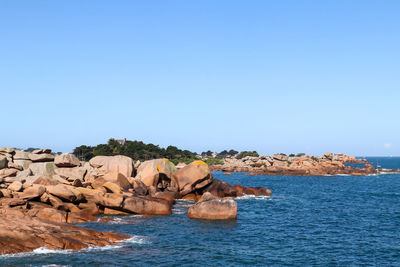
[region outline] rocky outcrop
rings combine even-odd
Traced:
[[[208,166],[205,162],[201,161],[194,161],[188,165],[176,171],[173,175],[173,179],[177,182],[180,194],[183,196],[203,188],[212,182],[213,178],[210,170]]]
[[[172,206],[170,202],[160,199],[155,198],[135,197],[129,197],[125,199],[125,200],[121,208],[125,211],[134,213],[139,214],[145,214],[164,215],[168,215],[172,214]]]
[[[34,218],[29,216],[10,214],[2,214],[0,217],[0,255],[27,252],[43,247],[54,250],[70,249],[75,250],[86,248],[90,246],[103,246],[115,244],[118,241],[129,238],[129,236],[115,233],[101,232],[80,227],[64,223],[58,223],[39,218]]]
[[[172,175],[176,170],[174,164],[167,159],[154,159],[141,163],[137,171],[137,174],[135,178],[139,180],[144,183],[147,187],[153,186],[163,191],[163,190],[167,189],[170,191],[177,191],[177,186],[176,181],[172,179]]]
[[[247,187],[240,185],[230,185],[226,182],[218,180],[219,179],[214,179],[212,183],[203,189],[199,195],[205,194],[206,192],[220,198],[229,197],[239,197],[245,195],[265,196],[269,196],[272,194],[270,190],[266,188],[262,187]]]
[[[361,175],[372,174],[376,173],[376,169],[371,165],[366,164],[364,167],[353,167],[344,165],[344,163],[366,163],[366,159],[357,159],[352,156],[348,156],[341,154],[335,154],[328,152],[320,157],[311,157],[307,155],[292,156],[287,156],[283,154],[276,154],[272,156],[246,157],[242,159],[238,159],[231,157],[224,159],[224,164],[211,166],[213,171],[236,172],[249,172],[253,175],[335,175],[340,174]]]
[[[0,170],[6,168],[8,165],[8,161],[6,156],[2,155],[0,155]]]
[[[130,158],[125,156],[119,155],[117,156],[97,156],[91,159],[89,162],[91,166],[98,169],[102,172],[117,172],[121,173],[127,177],[131,177],[133,174],[133,160]]]
[[[72,154],[63,154],[59,155],[56,155],[54,161],[54,162],[57,167],[76,167],[80,165],[80,162],[76,156]]]
[[[216,197],[210,193],[205,193],[200,200],[189,208],[187,216],[190,218],[198,219],[217,220],[236,219],[237,215],[237,205],[236,201],[232,198],[220,198]]]
[[[237,208],[235,200],[225,197],[236,197],[244,194],[267,195],[271,192],[264,188],[249,188],[237,185],[232,186],[214,178],[207,164],[202,161],[195,161],[188,165],[182,165],[178,171],[172,162],[165,159],[158,159],[136,164],[137,170],[135,170],[131,159],[124,156],[101,156],[93,158],[90,162],[79,162],[76,157],[70,154],[54,155],[47,149],[41,149],[31,152],[10,149],[0,148],[0,160],[5,162],[0,170],[0,217],[15,216],[31,221],[40,222],[44,221],[50,224],[80,223],[97,220],[94,216],[101,214],[119,215],[134,214],[159,215],[170,215],[175,199],[182,198],[200,200],[190,211],[190,216],[194,218],[215,219],[226,219],[236,217]],[[36,241],[36,235],[47,238],[47,232],[38,232],[28,226],[24,227],[33,233],[25,236],[32,239],[36,246],[20,244],[16,236],[9,236],[12,244],[19,244],[4,251],[11,253],[19,251],[31,250],[38,246],[46,246],[46,241]],[[80,239],[73,241],[75,237],[70,236],[65,237],[55,229],[54,238],[61,236],[75,244],[79,244]],[[50,243],[49,248],[70,248],[64,243],[58,247]],[[4,239],[0,235],[0,252],[2,247]],[[28,243],[32,241],[20,237]],[[132,177],[137,172],[136,178]]]

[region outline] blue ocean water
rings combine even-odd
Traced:
[[[178,201],[171,216],[161,216],[144,219],[137,216],[119,216],[115,222],[101,223],[88,223],[83,225],[97,230],[110,231],[132,235],[131,239],[118,245],[104,248],[95,248],[79,251],[54,252],[41,249],[31,253],[0,257],[0,266],[144,266],[148,265],[169,266],[190,266],[197,265],[220,266],[369,266],[400,266],[400,174],[358,177],[344,176],[247,176],[241,173],[226,176],[221,173],[214,173],[215,177],[233,184],[237,183],[247,186],[264,186],[270,188],[274,194],[270,197],[247,197],[238,198],[238,219],[231,221],[212,221],[194,220],[187,218],[186,213],[191,201]],[[400,168],[400,158],[370,158],[386,168]]]

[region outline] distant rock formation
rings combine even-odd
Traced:
[[[358,159],[353,156],[351,156],[340,154],[334,154],[329,152],[320,157],[317,157],[305,155],[293,156],[287,156],[283,154],[276,154],[272,156],[246,157],[239,159],[232,157],[228,157],[223,160],[225,164],[211,166],[212,171],[237,172],[249,172],[253,175],[328,175],[347,174],[357,176],[362,175],[375,174],[377,171],[375,167],[369,164],[366,159]],[[344,163],[364,163],[365,167],[357,167],[345,166]],[[397,170],[391,170],[394,172]]]

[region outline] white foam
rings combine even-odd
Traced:
[[[38,248],[32,251],[31,253],[36,254],[51,254],[55,253],[62,254],[68,254],[72,252],[72,250],[54,250],[43,247],[39,247],[41,248]]]
[[[119,241],[114,245],[109,245],[101,247],[99,246],[90,246],[87,248],[79,250],[54,250],[43,247],[38,248],[30,252],[11,254],[0,255],[0,258],[19,257],[24,257],[31,256],[39,254],[43,255],[50,254],[64,254],[79,253],[91,251],[96,250],[94,251],[99,251],[112,250],[119,249],[130,244],[146,244],[151,242],[144,236],[133,236],[127,239]],[[57,264],[52,266],[58,266]],[[51,266],[53,265],[48,265]]]
[[[234,199],[239,200],[246,200],[250,199],[261,200],[272,200],[271,196],[263,196],[247,195],[246,194],[240,197],[237,197]]]

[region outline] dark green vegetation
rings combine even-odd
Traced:
[[[232,149],[228,151],[226,150],[224,150],[219,153],[217,153],[216,158],[221,159],[226,158],[228,156],[234,156],[240,152],[237,151]],[[213,152],[209,150],[207,152],[203,152],[202,151],[201,156],[206,157],[211,157],[213,156]]]
[[[248,156],[254,157],[258,157],[260,155],[255,151],[243,151],[239,153],[236,157],[237,159],[241,159]]]
[[[212,165],[216,165],[225,163],[220,159],[218,158],[207,158],[209,159],[205,160],[206,163],[211,166]]]
[[[107,144],[100,144],[96,146],[88,146],[84,145],[77,147],[73,150],[73,154],[77,156],[81,160],[89,161],[92,157],[100,155],[110,156],[115,155],[124,155],[130,157],[134,160],[138,160],[143,161],[152,159],[163,158],[167,158],[175,164],[180,162],[189,163],[197,159],[196,156],[197,154],[187,150],[181,150],[174,146],[169,146],[165,149],[153,144],[146,144],[140,141],[128,141],[123,145],[114,139],[110,139]]]
[[[142,161],[160,158],[166,158],[170,160],[175,164],[182,162],[187,164],[195,160],[199,159],[197,153],[186,150],[182,150],[174,146],[168,146],[166,149],[153,144],[146,144],[140,141],[131,141],[127,140],[123,143],[114,139],[109,139],[107,144],[101,144],[94,146],[81,145],[73,150],[73,154],[77,156],[81,160],[87,161],[96,156],[102,155],[106,156],[119,155],[124,155],[130,157],[135,161],[138,160]],[[222,160],[228,156],[233,156],[237,155],[238,158],[242,158],[246,156],[258,156],[257,151],[246,151],[238,153],[239,152],[232,149],[230,151],[224,150],[217,154],[215,158],[213,158],[213,152],[209,151],[202,153],[200,156],[207,157],[206,162],[209,165],[223,164]]]

